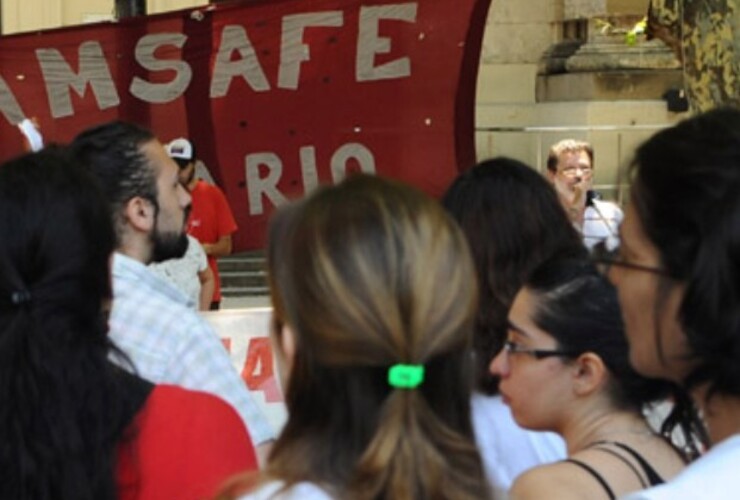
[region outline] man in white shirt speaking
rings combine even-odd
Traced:
[[[608,250],[615,250],[619,245],[618,229],[623,217],[623,211],[614,203],[600,200],[597,193],[592,190],[594,159],[593,147],[588,142],[566,139],[555,144],[550,148],[547,160],[547,176],[552,183],[570,219],[583,236],[584,243],[589,250],[599,243],[604,242]]]

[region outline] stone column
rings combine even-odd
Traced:
[[[659,40],[646,40],[645,35],[638,35],[634,44],[628,43],[626,34],[647,14],[649,0],[565,0],[563,15],[563,29],[564,39],[546,51],[540,64],[537,85],[537,101],[558,101],[639,99],[660,99],[668,89],[682,87],[681,65],[670,48]]]

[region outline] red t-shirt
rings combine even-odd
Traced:
[[[192,202],[192,207],[188,222],[188,232],[202,243],[215,244],[221,237],[233,234],[238,228],[229,205],[223,192],[216,186],[207,183],[199,179],[191,192]],[[208,255],[208,263],[215,277],[215,285],[213,301],[221,301],[221,294],[220,277],[218,271],[216,258]]]
[[[120,500],[160,500],[164,499],[193,500],[212,498],[226,479],[237,473],[257,469],[257,461],[252,443],[241,419],[233,408],[215,396],[168,385],[157,385],[149,396],[145,405],[133,421],[134,437],[132,442],[119,446],[117,474]]]

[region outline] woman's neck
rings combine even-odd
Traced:
[[[712,446],[736,434],[740,434],[740,398],[723,394],[714,394],[707,400],[707,386],[706,385],[692,391],[692,397],[697,407],[701,410],[701,414],[706,426]]]
[[[632,441],[636,439],[649,437],[655,434],[641,415],[631,411],[610,409],[610,411],[594,412],[571,419],[568,425],[566,425],[560,433],[566,441],[569,456],[589,447],[595,443],[602,441]]]

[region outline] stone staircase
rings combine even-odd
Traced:
[[[218,264],[222,285],[222,296],[227,297],[244,297],[267,296],[268,292],[265,257],[264,252],[260,250],[236,254],[219,259]]]

